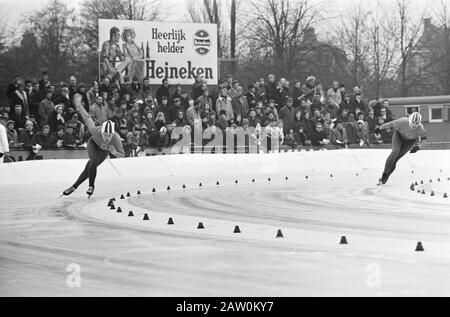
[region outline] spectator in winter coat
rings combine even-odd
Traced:
[[[356,143],[360,145],[361,147],[369,144],[369,135],[368,130],[364,121],[360,120],[359,120],[356,125]]]
[[[74,134],[74,130],[73,125],[68,125],[64,134],[63,139],[63,147],[67,149],[75,149],[77,145],[78,147],[79,142],[76,138]]]
[[[6,125],[6,131],[9,147],[11,149],[17,149],[20,147],[19,138],[18,132],[15,129],[15,123],[13,120],[9,120]]]
[[[179,112],[183,112],[183,116],[185,111],[183,106],[181,104],[181,100],[180,98],[176,98],[175,97],[174,102],[169,108],[170,108],[170,122],[172,122],[176,120]]]
[[[354,100],[352,102],[352,110],[355,115],[356,115],[360,112],[366,113],[365,112],[367,111],[366,106],[364,102],[360,93],[356,93]]]
[[[365,121],[367,122],[368,126],[368,130],[369,134],[372,134],[374,130],[377,125],[377,120],[374,114],[374,110],[372,109],[370,109],[367,116],[366,115]]]
[[[275,81],[275,75],[271,74],[268,77],[268,81],[265,86],[265,96],[266,100],[268,100],[272,99],[276,100],[278,95],[277,89],[277,85]]]
[[[26,118],[28,119],[30,115],[29,101],[28,98],[27,94],[25,90],[25,85],[23,79],[18,79],[16,86],[16,90],[12,92],[10,99],[10,107],[11,105],[10,112],[14,112],[14,109],[16,105],[21,105],[23,111]]]
[[[166,78],[165,77],[162,81],[162,85],[157,89],[156,94],[156,99],[159,105],[160,104],[161,104],[163,95],[164,96],[167,97],[167,100],[170,100],[171,94],[170,96],[170,91],[169,80]]]
[[[23,111],[22,107],[20,104],[16,104],[14,108],[14,111],[9,118],[15,122],[15,127],[19,133],[23,131],[25,129],[25,125],[27,120],[24,112]]]
[[[234,114],[231,102],[231,98],[227,95],[228,92],[226,88],[223,88],[220,95],[217,100],[216,103],[216,108],[215,106],[216,113],[220,113],[222,109],[223,110],[225,111],[227,121],[232,122],[234,118]]]
[[[307,135],[311,133],[314,129],[315,128],[315,124],[313,120],[310,119],[310,112],[307,110],[305,110],[301,119],[302,122],[306,133]]]
[[[48,124],[53,132],[57,131],[58,126],[64,126],[66,122],[66,114],[63,110],[63,105],[57,105],[55,106],[55,110],[51,113],[48,120]]]
[[[336,80],[335,82],[334,80],[332,88],[329,89],[327,93],[327,104],[333,106],[333,108],[337,108],[339,111],[339,104],[340,104],[342,100],[341,93],[339,89],[339,84]]]
[[[318,122],[316,125],[315,130],[310,134],[311,145],[316,146],[323,146],[328,144],[327,133],[324,131],[322,123]]]
[[[288,146],[292,148],[296,148],[298,144],[296,140],[295,139],[293,129],[291,129],[285,137],[284,141],[284,145]]]
[[[186,116],[187,122],[192,129],[194,128],[198,128],[201,123],[201,111],[200,113],[201,107],[201,102],[198,100],[193,103],[193,105],[188,108],[186,112]]]
[[[245,96],[243,96],[243,89],[241,86],[237,86],[236,89],[236,96],[231,100],[233,112],[235,117],[240,114],[241,118],[243,118],[248,116],[249,108],[247,100]]]
[[[255,86],[251,84],[251,85],[248,86],[248,92],[245,96],[247,101],[248,107],[255,107],[257,101],[256,90]]]
[[[341,147],[345,147],[348,143],[348,139],[346,131],[341,120],[336,120],[334,124],[334,128],[331,130],[330,137],[331,144]]]
[[[288,97],[286,106],[285,106],[280,110],[279,114],[279,118],[283,121],[284,125],[284,129],[288,131],[293,128],[295,112],[296,110],[293,106],[293,99],[292,97]]]
[[[34,140],[33,138],[34,134],[34,125],[31,121],[28,120],[25,126],[25,130],[20,133],[19,136],[19,142],[24,150],[26,150],[30,152],[30,154],[27,160],[33,160],[35,156],[35,152],[34,151],[36,150]]]
[[[306,146],[311,145],[311,141],[308,138],[308,136],[304,129],[304,128],[301,124],[295,132],[294,135],[295,140],[298,145]]]
[[[43,150],[47,150],[51,148],[51,140],[50,127],[49,125],[45,125],[42,127],[42,131],[38,132],[34,134],[32,144],[39,144],[39,146],[41,146]]]
[[[49,116],[54,110],[54,104],[52,100],[52,92],[48,91],[47,92],[44,99],[39,103],[39,109],[38,114],[39,112],[40,122],[41,126],[46,125],[48,124],[48,120]]]
[[[98,126],[102,125],[103,123],[107,121],[107,115],[106,108],[103,101],[104,101],[102,96],[98,96],[96,99],[95,103],[90,106],[89,113],[91,116],[93,120],[95,125]]]

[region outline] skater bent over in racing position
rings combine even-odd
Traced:
[[[384,171],[378,185],[381,185],[386,183],[390,175],[392,174],[396,167],[397,162],[409,151],[411,153],[415,153],[420,149],[419,145],[422,141],[422,139],[426,139],[426,131],[421,123],[422,117],[418,112],[414,112],[409,117],[404,117],[387,123],[376,129],[375,129],[374,133],[380,133],[380,130],[390,129],[395,129],[392,140],[392,151],[388,158],[387,158]]]
[[[117,157],[123,157],[125,155],[120,137],[115,131],[113,122],[108,120],[101,126],[95,126],[94,122],[81,104],[81,95],[75,94],[74,99],[74,103],[78,112],[80,113],[92,136],[87,143],[87,150],[89,159],[83,171],[76,182],[69,188],[63,192],[64,197],[73,193],[85,180],[89,179],[89,188],[87,193],[90,197],[94,191],[94,185],[97,172],[97,168],[107,157],[109,153]]]

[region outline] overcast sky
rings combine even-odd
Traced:
[[[1,23],[6,21],[10,30],[13,30],[19,19],[22,15],[28,12],[41,7],[47,0],[0,0]],[[362,0],[332,0],[328,1],[320,0],[310,0],[311,3],[323,2],[327,3],[327,13],[337,16],[347,14],[352,8],[358,4]],[[170,11],[171,13],[167,19],[167,22],[187,19],[186,0],[164,0],[164,2],[172,8]],[[433,8],[439,0],[409,0],[412,4],[417,14],[421,13],[425,9]],[[367,4],[380,2],[382,7],[387,9],[388,11],[390,6],[392,6],[394,0],[365,0],[362,2]],[[71,6],[79,7],[79,4],[85,0],[65,0]],[[239,0],[243,5],[250,0]],[[450,7],[450,0],[442,0],[449,3]]]

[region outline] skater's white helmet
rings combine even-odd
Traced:
[[[106,133],[113,134],[115,133],[115,126],[114,122],[108,120],[102,124],[102,133]]]
[[[414,129],[418,127],[421,124],[422,120],[422,116],[417,112],[413,112],[409,117],[409,123],[410,127]]]
[[[109,120],[102,124],[101,133],[102,131],[102,137],[104,142],[109,143],[114,135],[115,133],[115,123]]]

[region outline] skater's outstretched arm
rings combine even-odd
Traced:
[[[73,100],[73,104],[75,105],[76,109],[80,114],[83,119],[84,122],[88,128],[92,136],[97,129],[97,128],[93,120],[89,114],[88,114],[84,108],[81,103],[83,97],[79,94],[75,94]]]

